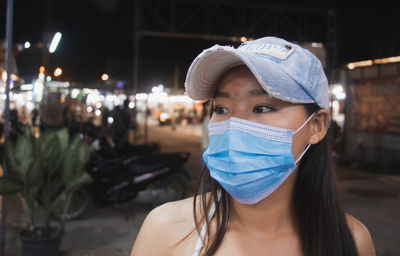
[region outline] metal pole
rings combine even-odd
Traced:
[[[135,94],[135,96],[138,92],[138,76],[139,55],[140,33],[140,23],[141,17],[140,19],[141,11],[140,0],[135,0],[134,11],[134,46],[133,67],[133,90]],[[134,134],[134,138],[135,144],[137,143],[138,135],[138,131],[139,125],[137,121],[137,115],[135,116],[136,120],[135,121],[137,125]],[[136,96],[135,99],[135,103],[136,113],[138,113],[137,111],[137,107],[136,102],[137,104]]]
[[[171,32],[155,31],[143,30],[142,32],[141,30],[141,35],[145,36],[156,37],[178,38],[197,39],[212,41],[218,41],[237,42],[241,42],[241,37],[237,36],[225,36],[206,34],[185,33]]]
[[[145,116],[145,120],[144,135],[144,143],[147,143],[148,141],[148,109],[149,107],[148,102],[148,98],[146,98],[146,103]]]
[[[6,53],[6,70],[7,74],[6,89],[6,100],[4,112],[5,121],[4,124],[4,139],[9,135],[10,128],[9,111],[9,105],[10,103],[9,98],[11,77],[11,71],[10,73],[11,65],[12,44],[13,12],[13,0],[7,0],[6,33],[6,42],[7,46]],[[0,242],[0,255],[5,256],[6,226],[7,212],[6,197],[4,196],[2,197],[1,214],[1,219]],[[3,176],[7,176],[7,169],[5,164],[3,162]]]

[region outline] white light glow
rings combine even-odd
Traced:
[[[170,103],[171,102],[180,102],[191,103],[194,101],[191,99],[186,95],[173,95],[169,96]]]
[[[153,93],[156,94],[161,93],[163,92],[164,86],[161,84],[156,87],[153,87],[152,90]]]
[[[352,70],[353,69],[358,67],[362,67],[369,66],[376,64],[383,64],[400,62],[400,56],[393,56],[391,57],[383,58],[371,60],[367,60],[356,62],[349,63],[346,65],[348,69]]]
[[[240,41],[243,43],[247,41],[248,40],[246,36],[245,38],[244,36],[240,38]]]
[[[351,70],[358,67],[362,67],[369,66],[373,65],[373,61],[371,60],[364,60],[366,61],[362,61],[350,63],[347,64],[347,68]]]
[[[101,78],[104,82],[105,81],[109,79],[109,78],[108,74],[103,74]]]
[[[146,100],[148,96],[146,93],[139,93],[137,94],[136,95],[136,99],[139,100]]]
[[[95,113],[96,116],[100,116],[101,115],[101,111],[100,110],[96,110]]]
[[[333,84],[331,91],[333,95],[334,95],[336,99],[340,100],[344,100],[346,98],[346,94],[342,85],[340,84],[335,84],[334,86]]]
[[[47,76],[46,79],[47,82],[50,82],[52,80],[51,76]]]
[[[164,103],[168,102],[168,94],[165,92],[161,92],[163,93],[152,94],[154,93],[150,94],[149,94],[148,98],[149,102],[153,103],[156,102]]]
[[[108,123],[111,124],[113,123],[114,119],[112,117],[108,117],[107,120]]]
[[[126,100],[127,98],[128,97],[124,94],[119,94],[118,97],[121,101],[122,99],[122,102]]]
[[[34,94],[34,97],[36,102],[40,102],[42,99],[44,87],[43,83],[39,80],[38,80],[36,81],[35,81],[33,90]]]
[[[33,85],[31,84],[22,84],[20,87],[21,90],[27,90],[25,91],[33,90]]]
[[[376,64],[382,64],[391,63],[400,62],[400,56],[394,56],[392,57],[377,59],[376,58],[373,62]]]
[[[61,75],[62,73],[62,69],[60,68],[56,68],[54,72],[54,76],[56,76],[56,77]]]
[[[323,48],[323,44],[322,43],[314,42],[312,43],[312,47],[317,48]]]
[[[109,95],[106,95],[105,100],[108,101],[114,101],[116,98],[116,96],[111,94],[107,94]]]
[[[27,111],[30,112],[34,109],[34,104],[31,102],[27,102],[26,105]]]
[[[135,107],[135,103],[132,101],[131,101],[128,106],[129,106],[130,109],[133,109]]]
[[[170,116],[168,113],[162,112],[160,115],[160,120],[161,122],[165,122]]]
[[[32,101],[33,99],[33,92],[32,91],[28,91],[26,94],[26,97],[28,101]]]
[[[339,85],[335,86],[332,90],[332,93],[336,95],[337,94],[339,94],[343,92],[343,86]]]
[[[89,105],[93,105],[99,103],[102,99],[101,94],[100,96],[97,90],[95,91],[86,91],[87,94],[88,92],[86,99],[86,104]]]
[[[5,81],[7,80],[7,73],[8,72],[4,71],[2,73],[2,80]]]
[[[49,50],[50,53],[54,53],[61,39],[62,35],[60,32],[56,32],[54,36],[50,45]]]
[[[99,101],[96,105],[97,108],[101,108],[102,105]]]
[[[13,98],[15,102],[17,105],[18,106],[23,106],[25,102],[24,103],[24,99],[23,95],[19,94],[14,94],[14,97]]]
[[[333,109],[338,111],[339,109],[339,102],[336,100],[335,99],[332,103],[332,107]]]
[[[344,100],[346,97],[346,93],[343,92],[338,94],[337,93],[336,98],[339,100]]]
[[[29,49],[31,45],[29,41],[26,41],[24,44],[24,48],[28,49],[28,47]]]
[[[71,97],[74,99],[76,99],[80,93],[80,90],[78,89],[73,89],[71,93]]]
[[[87,107],[87,112],[90,113],[93,111],[93,108],[90,106]]]

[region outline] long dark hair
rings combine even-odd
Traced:
[[[347,224],[342,204],[337,191],[334,173],[331,162],[327,136],[318,143],[311,146],[301,160],[294,187],[292,198],[292,208],[295,218],[296,228],[301,244],[302,254],[308,256],[335,256],[339,255],[348,256],[358,255],[353,237]],[[199,233],[204,222],[209,228],[212,218],[215,222],[217,233],[213,234],[207,229],[203,255],[208,256],[215,254],[222,242],[229,224],[231,199],[227,192],[210,176],[208,168],[204,166],[194,193],[193,213],[197,232]],[[309,116],[321,108],[315,104],[303,104]],[[215,206],[215,214],[210,220],[208,212],[214,202]],[[220,192],[220,200],[217,199]]]

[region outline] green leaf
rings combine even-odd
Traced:
[[[29,169],[26,175],[26,182],[27,182],[29,186],[36,186],[43,181],[44,178],[46,174],[45,165],[45,164],[41,156],[36,156],[35,160],[34,160]]]
[[[92,182],[93,179],[89,174],[81,172],[81,175],[76,175],[78,176],[73,177],[67,185],[65,192],[67,194],[74,192],[75,190],[76,189],[85,184]]]
[[[57,203],[58,199],[64,195],[68,198],[72,195],[72,193],[78,189],[83,185],[89,183],[93,181],[93,178],[87,173],[83,171],[79,171],[80,175],[76,175],[75,177],[70,177],[70,179],[67,185],[62,194],[58,195],[58,197],[54,200],[52,204],[51,209],[53,209]],[[68,202],[63,202],[66,203]]]
[[[29,170],[30,166],[34,159],[33,150],[32,144],[33,142],[30,132],[29,127],[26,127],[24,133],[18,136],[18,137],[15,143],[11,138],[7,138],[4,145],[4,157],[7,164],[11,171],[17,174],[21,179],[25,179],[26,174]]]
[[[10,195],[15,194],[22,191],[24,188],[24,183],[19,179],[10,177],[6,177],[2,176],[4,177],[0,177],[0,195]]]
[[[4,160],[6,163],[8,168],[13,172],[17,174],[22,177],[23,176],[19,173],[18,172],[17,168],[17,164],[16,160],[14,156],[15,147],[15,143],[9,138],[6,138],[4,144]]]
[[[44,133],[39,138],[37,147],[41,157],[43,162],[43,168],[46,174],[52,176],[60,170],[62,164],[60,158],[62,151],[60,139],[57,131],[47,131]]]
[[[72,142],[68,148],[64,161],[63,169],[61,174],[64,182],[67,186],[71,179],[78,175],[81,175],[86,173],[85,169],[86,165],[89,160],[91,151],[92,151],[92,147],[81,141],[81,139],[77,136],[75,136]]]
[[[42,133],[38,139],[37,144],[38,150],[37,154],[38,153],[42,154],[44,160],[46,161],[51,158],[51,157],[55,155],[53,151],[55,147],[54,145],[55,143],[59,143],[59,140],[57,136],[57,132],[53,130],[47,130],[49,131],[42,132]]]
[[[63,128],[57,133],[60,143],[61,153],[60,157],[60,161],[62,161],[64,158],[67,151],[67,149],[69,145],[69,136],[67,128]]]

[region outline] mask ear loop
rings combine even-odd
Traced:
[[[301,159],[303,156],[307,151],[311,145],[312,144],[308,144],[308,145],[301,155],[300,156],[295,162],[296,166],[297,164]]]
[[[292,134],[295,134],[303,128],[310,120],[315,114],[315,112],[311,115],[310,115],[308,119]]]
[[[303,128],[311,119],[315,114],[315,112],[314,112],[296,131],[293,133],[295,134]],[[300,156],[295,162],[296,166],[297,164],[301,159],[307,151],[311,145],[312,144],[308,144],[308,145],[301,155]]]

